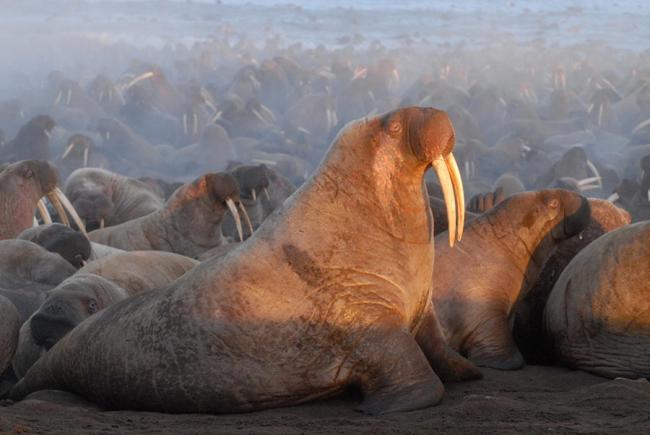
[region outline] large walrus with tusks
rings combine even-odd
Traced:
[[[81,323],[38,361],[11,392],[14,400],[40,389],[68,389],[110,408],[132,408],[157,411],[218,413],[250,411],[273,407],[293,405],[336,394],[350,385],[358,385],[365,396],[359,410],[373,414],[418,409],[439,403],[445,389],[433,368],[447,380],[480,377],[476,368],[446,346],[434,314],[431,298],[434,259],[433,222],[423,176],[432,165],[441,181],[449,211],[451,243],[461,238],[464,216],[464,200],[460,175],[452,154],[454,130],[446,113],[430,108],[407,108],[351,123],[340,132],[314,176],[269,217],[246,243],[225,257],[204,262],[160,292],[141,294],[112,306]],[[420,346],[415,335],[421,331],[426,339]]]

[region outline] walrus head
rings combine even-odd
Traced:
[[[264,193],[269,198],[268,188],[270,183],[269,176],[269,169],[263,164],[255,166],[239,166],[232,170],[231,173],[238,183],[242,200],[247,199],[255,201],[260,193]]]
[[[452,152],[455,142],[455,134],[454,129],[448,116],[445,112],[431,108],[410,107],[388,113],[380,118],[381,130],[379,134],[384,135],[382,143],[392,143],[396,146],[405,146],[409,149],[402,150],[406,156],[410,156],[411,164],[426,168],[431,166],[439,179],[448,215],[449,241],[450,246],[454,245],[455,241],[460,241],[462,237],[465,215],[465,203],[464,194],[460,172]]]
[[[91,138],[82,134],[73,134],[68,140],[65,150],[60,159],[62,162],[67,159],[72,157],[76,157],[80,160],[82,160],[83,167],[87,167],[91,150],[94,148],[95,144]]]

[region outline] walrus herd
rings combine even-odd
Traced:
[[[548,48],[546,56],[515,52],[507,63],[501,51],[477,60],[465,51],[446,50],[425,70],[416,55],[371,43],[367,49],[252,46],[215,41],[199,43],[190,50],[154,51],[127,64],[122,75],[49,72],[42,85],[0,103],[0,393],[6,406],[40,390],[66,390],[105,409],[129,409],[175,413],[238,413],[299,404],[356,389],[363,395],[357,409],[370,415],[419,409],[437,404],[444,396],[444,383],[481,379],[481,367],[515,371],[526,364],[558,364],[608,377],[650,378],[650,56],[625,54],[613,69],[606,53],[584,46],[581,59]]]

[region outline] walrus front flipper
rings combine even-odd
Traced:
[[[424,353],[435,372],[444,382],[480,379],[482,378],[482,374],[478,368],[471,362],[449,347],[443,334],[442,329],[432,306],[431,306],[424,315],[416,335],[416,340]]]
[[[522,368],[525,364],[524,359],[516,346],[505,315],[494,317],[482,324],[472,335],[468,341],[467,355],[472,362],[480,366],[488,367],[503,370],[514,370]]]
[[[435,405],[441,400],[444,393],[444,386],[432,369],[413,336],[408,331],[399,330],[395,331],[387,331],[371,343],[367,343],[365,367],[360,374],[360,381],[365,399],[356,409],[362,412],[374,415],[415,410]]]

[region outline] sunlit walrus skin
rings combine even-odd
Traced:
[[[564,270],[551,292],[544,313],[545,333],[551,340],[555,355],[566,365],[607,377],[649,378],[650,372],[650,220],[623,227],[603,235],[579,253]]]
[[[434,256],[433,223],[423,176],[432,165],[440,179],[450,216],[450,243],[460,239],[464,216],[462,186],[453,155],[454,131],[446,113],[430,108],[407,108],[351,123],[340,132],[315,174],[260,226],[257,232],[237,249],[222,258],[206,261],[161,291],[139,295],[112,306],[79,325],[38,361],[11,393],[14,400],[40,389],[67,389],[109,408],[131,408],[157,411],[219,413],[249,411],[296,404],[336,394],[350,385],[358,385],[365,397],[359,409],[372,414],[418,409],[439,403],[445,390],[432,365],[447,380],[480,377],[475,367],[446,347],[438,326],[431,301]],[[414,334],[430,338],[420,346]]]

